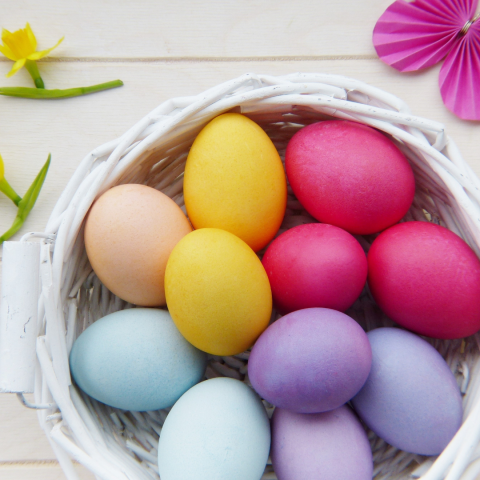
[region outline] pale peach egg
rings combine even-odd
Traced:
[[[117,296],[136,305],[147,306],[165,306],[164,280],[166,263],[172,250],[179,240],[192,231],[192,227],[183,212],[172,199],[151,187],[135,184],[115,186],[96,200],[87,217],[85,231],[85,243],[88,257],[95,272],[104,285]]]

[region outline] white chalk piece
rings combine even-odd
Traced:
[[[40,243],[20,242],[11,241],[3,243],[2,276],[2,282],[0,308],[0,392],[9,393],[31,393],[34,389],[34,382],[36,358],[37,315],[38,309],[39,284]]]

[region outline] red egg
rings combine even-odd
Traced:
[[[406,158],[390,139],[375,129],[364,125],[348,121],[333,120],[316,123],[305,127],[294,135],[287,146],[285,163],[288,180],[297,198],[308,212],[319,221],[338,226],[352,233],[364,235],[379,232],[396,223],[406,214],[414,198],[415,186],[413,172]]]
[[[272,242],[265,253],[262,262],[270,281],[275,307],[283,314],[306,308],[321,307],[344,311],[350,307],[359,296],[365,284],[367,276],[367,261],[365,253],[356,239],[346,231],[332,225],[315,223],[295,227],[282,234]]]
[[[373,296],[380,307],[390,318],[402,326],[419,334],[435,338],[448,339],[465,337],[473,334],[480,329],[480,262],[473,251],[460,237],[443,227],[425,222],[407,222],[393,226],[384,232],[374,241],[368,254],[368,283]]]

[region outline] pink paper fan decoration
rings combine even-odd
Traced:
[[[400,71],[413,71],[432,66],[447,57],[440,71],[439,81],[441,94],[446,107],[460,118],[470,120],[480,120],[480,22],[475,14],[478,0],[416,0],[412,2],[398,0],[387,8],[376,24],[373,34],[373,43],[381,60]]]

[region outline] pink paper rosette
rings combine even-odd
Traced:
[[[478,0],[416,0],[412,2],[397,0],[387,8],[376,24],[373,34],[373,43],[381,60],[400,71],[414,71],[429,67],[446,57],[439,76],[440,91],[445,105],[460,118],[470,120],[480,120],[480,23],[475,15]]]

